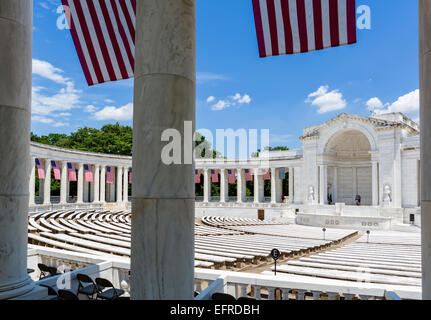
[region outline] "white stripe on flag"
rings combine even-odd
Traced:
[[[134,42],[130,33],[123,11],[119,2],[119,0],[116,0],[115,2],[117,7],[117,11],[118,11],[121,23],[124,30],[129,43],[130,48],[133,54],[134,54],[135,50]]]
[[[282,13],[281,2],[281,0],[276,0],[274,1],[275,5],[276,21],[277,27],[278,40],[279,54],[285,54],[286,52],[285,32],[284,27],[284,21]]]
[[[85,61],[90,73],[91,78],[93,83],[98,83],[98,81],[97,77],[95,73],[94,67],[91,61],[90,55],[87,48],[80,23],[79,18],[74,5],[74,1],[73,1],[68,0],[68,4],[71,11],[71,14],[76,31],[84,55]]]
[[[326,48],[331,47],[330,25],[329,4],[329,0],[322,0],[322,20],[323,28],[322,32],[323,36],[323,47]]]
[[[262,23],[265,46],[266,56],[272,56],[272,45],[270,32],[268,14],[267,4],[267,0],[259,0],[260,4]]]
[[[296,0],[289,0],[289,12],[291,24],[293,40],[293,51],[294,53],[298,53],[301,51],[299,34],[298,19],[297,13]]]
[[[339,39],[340,45],[346,44],[348,43],[347,26],[347,5],[346,0],[338,0],[338,11],[339,31]]]
[[[306,19],[307,29],[308,47],[308,51],[314,51],[315,49],[315,42],[314,21],[313,0],[305,0],[305,7]]]

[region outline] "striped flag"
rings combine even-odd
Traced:
[[[201,182],[201,170],[195,170],[195,184],[200,184]]]
[[[40,159],[37,159],[36,157],[35,161],[37,169],[38,177],[40,179],[45,179],[45,172],[44,168],[41,163]]]
[[[93,182],[94,180],[93,176],[92,167],[86,164],[84,164],[85,180],[85,182]]]
[[[113,167],[107,167],[106,178],[106,183],[109,184],[114,184],[114,172]]]
[[[254,180],[253,176],[252,171],[251,169],[245,169],[245,175],[246,181],[252,181]]]
[[[135,32],[136,8],[136,0],[61,0],[66,13],[70,13],[70,18],[69,25],[72,37],[88,85],[92,85],[112,81],[131,78],[134,74]]]
[[[132,168],[129,169],[128,183],[131,184],[132,184]]]
[[[219,181],[219,174],[218,170],[211,170],[211,179],[213,183],[218,183]]]
[[[61,180],[61,173],[59,167],[58,168],[58,163],[55,161],[51,161],[51,165],[53,170],[54,175],[54,179],[57,180]]]
[[[271,171],[270,169],[266,169],[265,168],[266,172],[263,176],[263,179],[266,180],[271,180]]]
[[[229,168],[228,173],[228,183],[233,184],[236,182],[235,170],[230,170]]]
[[[75,167],[73,163],[69,163],[67,164],[68,170],[68,177],[69,181],[77,181],[76,171]]]
[[[355,0],[253,0],[253,6],[260,57],[266,57],[287,54],[303,53],[306,52],[356,43],[356,13]]]
[[[284,179],[286,178],[286,173],[285,168],[279,168],[279,179],[283,180]]]

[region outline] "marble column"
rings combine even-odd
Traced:
[[[294,167],[289,167],[289,186],[289,201],[292,205],[294,202],[294,169],[295,171]]]
[[[194,214],[195,204],[194,163],[192,155],[192,139],[184,139],[184,160],[179,164],[166,165],[161,156],[162,151],[168,144],[161,139],[162,134],[176,130],[183,137],[189,136],[186,127],[195,132],[196,56],[196,1],[161,0],[137,0],[136,31],[134,105],[133,177],[134,181],[132,210],[131,299],[158,299],[189,300],[193,299],[194,285]]]
[[[338,199],[338,168],[336,167],[334,167],[333,178],[333,192],[332,197],[333,203],[337,203]]]
[[[278,172],[277,168],[271,168],[271,203],[275,204],[276,203],[280,202],[277,196],[279,188],[279,181]]]
[[[227,170],[225,169],[220,169],[220,202],[223,203],[229,202],[229,198],[228,179]]]
[[[319,203],[320,205],[324,205],[328,203],[327,198],[327,165],[321,165],[320,168],[320,179],[319,198]]]
[[[52,167],[51,160],[49,159],[45,159],[45,170],[44,189],[43,191],[44,195],[44,200],[43,204],[46,205],[50,205],[51,203],[51,173]]]
[[[34,206],[35,204],[35,157],[31,157],[30,162],[30,168],[29,187],[29,204],[30,206]]]
[[[420,79],[420,124],[421,132],[420,136],[421,142],[421,181],[422,185],[421,190],[421,216],[422,248],[422,295],[424,300],[431,300],[431,124],[431,34],[431,0],[419,0],[419,27]]]
[[[237,201],[238,203],[242,203],[245,202],[246,198],[246,182],[244,169],[240,168],[238,168],[237,171]]]
[[[84,164],[79,162],[78,167],[77,188],[77,204],[81,204],[83,203],[84,189]]]
[[[93,200],[95,203],[99,203],[100,201],[100,165],[95,165],[94,168],[94,183],[93,181],[94,187],[94,196]]]
[[[353,179],[352,183],[353,197],[354,202],[355,204],[356,195],[358,194],[357,181],[357,168],[355,167],[352,168],[353,174]]]
[[[106,181],[106,166],[102,165],[104,166],[101,166],[100,177],[100,201],[102,204],[105,203]]]
[[[260,169],[259,168],[255,168],[254,171],[254,203],[263,203],[264,201],[264,182],[263,177],[260,173]]]
[[[128,191],[129,187],[128,178],[129,171],[128,167],[123,167],[123,202],[127,203],[128,201]]]
[[[66,204],[67,202],[67,192],[68,174],[67,161],[62,161],[61,164],[61,172],[60,191],[60,204]]]
[[[123,202],[122,191],[122,184],[123,180],[122,173],[123,172],[122,167],[117,167],[117,198],[116,200],[117,204],[121,204]]]
[[[33,289],[33,283],[27,273],[27,234],[29,201],[30,149],[30,126],[32,75],[32,66],[33,2],[28,0],[1,0],[0,5],[0,117],[2,121],[0,127],[0,183],[0,300],[21,296]]]
[[[211,189],[210,170],[208,169],[203,169],[204,182],[203,201],[205,203],[209,203],[211,200]]]
[[[379,189],[378,176],[378,162],[374,161],[372,163],[372,205],[374,206],[378,206],[379,204],[378,187]]]

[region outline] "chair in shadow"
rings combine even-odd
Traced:
[[[112,283],[109,280],[101,278],[96,278],[96,284],[99,289],[99,291],[97,294],[97,299],[108,300],[113,300],[117,299],[122,295],[126,292],[125,291],[121,289],[116,289]]]
[[[88,299],[92,300],[94,299],[94,295],[100,292],[100,288],[98,286],[93,280],[92,278],[85,274],[77,274],[77,279],[79,283],[78,288],[78,294],[81,294],[86,295]]]

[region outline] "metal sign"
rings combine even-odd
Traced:
[[[277,261],[280,257],[281,256],[281,252],[277,249],[273,249],[271,252],[271,257],[273,258],[275,266],[274,267],[275,276],[277,273]]]

